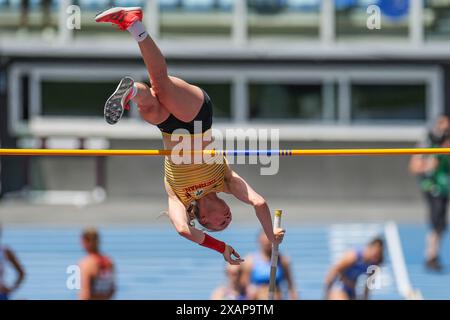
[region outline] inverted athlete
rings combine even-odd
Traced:
[[[165,149],[172,151],[179,142],[170,138],[176,129],[184,129],[192,138],[196,132],[206,137],[211,133],[213,104],[207,93],[199,87],[190,84],[179,78],[168,75],[166,61],[158,47],[147,32],[142,22],[143,13],[140,7],[117,7],[105,11],[96,16],[96,21],[110,23],[130,32],[138,44],[149,75],[151,88],[128,77],[121,80],[117,89],[107,101],[104,110],[105,120],[110,124],[116,124],[122,117],[124,110],[128,110],[130,101],[137,105],[142,118],[149,123],[157,126],[162,133]],[[212,237],[195,227],[194,220],[209,231],[222,231],[231,223],[232,215],[229,207],[217,194],[221,192],[231,194],[241,201],[254,207],[257,216],[270,242],[281,243],[286,232],[282,229],[273,229],[270,211],[265,199],[253,190],[249,184],[228,166],[227,161],[205,161],[199,163],[175,164],[170,157],[166,157],[164,166],[165,170],[165,186],[168,196],[168,215],[175,228],[180,235],[192,241],[221,253],[226,261],[231,264],[239,264],[243,261],[238,253],[230,246]],[[202,139],[202,151],[211,143],[209,138]],[[195,130],[197,122],[201,124],[201,133]]]

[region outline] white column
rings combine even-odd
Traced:
[[[42,92],[41,84],[41,80],[40,76],[37,71],[32,71],[30,76],[29,87],[29,97],[30,95],[29,104],[29,116],[31,120],[38,117],[42,116],[43,111],[42,108],[42,103],[41,90]]]
[[[332,79],[325,79],[323,83],[322,93],[323,107],[322,119],[326,121],[334,120],[336,115],[335,114],[335,81]]]
[[[23,91],[24,89],[20,80],[22,75],[22,71],[18,68],[13,66],[10,70],[7,75],[8,79],[7,87],[8,101],[8,132],[12,135],[18,134],[20,126],[21,121],[23,116],[22,111],[22,105],[23,101],[22,98],[25,94]]]
[[[423,45],[424,39],[424,9],[423,11],[424,4],[424,0],[410,0],[409,24],[409,37],[411,44],[415,46],[419,46]]]
[[[246,0],[236,0],[234,4],[234,14],[232,30],[232,34],[233,42],[238,46],[243,46],[247,44],[248,38],[248,13]]]
[[[158,0],[147,0],[145,11],[145,23],[149,31],[151,36],[155,39],[159,38],[160,34],[160,7],[158,3]]]
[[[339,79],[338,102],[338,121],[340,124],[347,125],[351,123],[351,83],[350,79],[346,78]]]
[[[445,107],[444,103],[445,97],[445,88],[444,84],[445,80],[444,71],[439,67],[429,78],[427,82],[426,94],[427,112],[427,121],[431,124],[442,114],[445,112]]]
[[[321,0],[320,25],[320,39],[323,44],[328,45],[332,44],[335,40],[335,34],[336,30],[335,23],[335,9],[334,0]]]
[[[240,75],[233,78],[232,97],[232,111],[233,121],[236,123],[242,123],[248,121],[249,110],[248,91],[248,84],[247,80],[244,76]]]
[[[68,29],[67,22],[68,15],[67,11],[68,7],[72,5],[73,4],[72,0],[60,0],[58,16],[58,25],[59,41],[63,43],[67,43],[72,40],[73,36],[73,30],[69,28]]]

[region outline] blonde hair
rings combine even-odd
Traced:
[[[195,221],[197,221],[200,226],[202,231],[215,232],[218,230],[213,230],[208,228],[200,222],[200,210],[198,204],[199,203],[195,201],[190,204],[186,211],[188,216],[189,225],[193,227],[195,227]]]
[[[188,218],[189,225],[193,227],[195,226],[195,220],[199,221],[199,210],[198,203],[194,201],[195,202],[192,202],[186,210]]]
[[[192,202],[186,210],[186,214],[188,219],[188,223],[191,227],[195,227],[195,223],[196,219],[198,222],[199,212],[199,208],[197,203],[196,202]],[[159,217],[166,216],[164,217],[169,217],[168,211],[162,211]]]
[[[201,227],[201,230],[211,232],[215,232],[215,230],[210,230],[199,221],[199,216],[200,210],[197,202],[195,201],[189,205],[186,210],[186,214],[188,219],[188,223],[191,227],[195,227],[195,221],[197,221]],[[159,217],[163,216],[168,217],[168,211],[162,211]]]

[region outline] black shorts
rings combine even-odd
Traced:
[[[444,232],[447,227],[447,211],[449,198],[442,196],[435,196],[428,192],[427,191],[424,195],[427,202],[428,207],[429,211],[429,221],[432,228],[434,232],[440,233]]]
[[[171,114],[163,123],[157,125],[161,132],[171,134],[178,129],[183,129],[187,130],[191,134],[196,134],[204,133],[210,129],[211,129],[213,120],[213,105],[211,100],[207,93],[202,89],[204,97],[204,101],[202,106],[200,110],[196,116],[192,121],[188,122],[184,122],[178,119]],[[196,121],[201,127],[201,132],[195,132],[196,127],[195,125]]]

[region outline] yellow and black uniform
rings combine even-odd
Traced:
[[[222,192],[224,189],[224,181],[227,164],[226,159],[222,156],[217,155],[200,164],[176,164],[171,161],[169,157],[166,157],[164,166],[165,170],[165,180],[187,209],[192,202],[200,199],[211,192]],[[157,127],[165,134],[171,134],[178,129],[185,129],[192,135],[200,132],[194,132],[194,121],[201,121],[202,125],[202,134],[210,129],[212,125],[213,108],[212,101],[205,91],[202,90],[204,94],[204,102],[197,116],[190,122],[184,122],[176,118],[172,115]]]
[[[195,164],[175,164],[166,156],[165,163],[165,179],[174,192],[177,196],[187,208],[193,202],[200,199],[211,192],[222,192],[224,189],[224,181],[227,164],[225,159],[220,162],[215,162],[213,157],[209,163]]]

